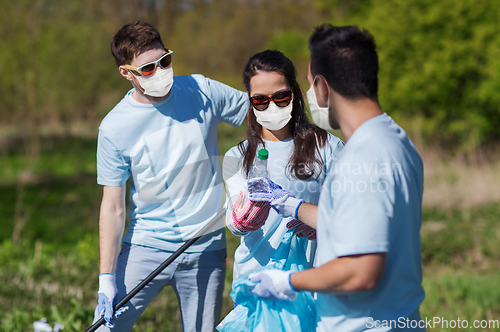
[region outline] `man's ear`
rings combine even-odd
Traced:
[[[119,70],[121,75],[126,79],[130,81],[133,81],[133,74],[128,70],[124,67],[123,66],[119,66]]]
[[[319,108],[320,107],[328,107],[329,90],[329,86],[326,80],[323,76],[319,75],[316,76],[315,84],[317,93],[316,96]]]

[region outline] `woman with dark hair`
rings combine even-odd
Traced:
[[[224,159],[224,178],[226,186],[227,202],[226,224],[232,233],[241,237],[241,245],[236,249],[233,273],[233,288],[231,295],[235,303],[235,308],[218,327],[220,331],[239,330],[244,326],[249,330],[259,330],[259,324],[268,324],[266,319],[258,321],[255,314],[248,311],[255,307],[250,301],[264,301],[253,297],[246,287],[249,274],[263,268],[300,269],[311,267],[313,262],[316,243],[315,230],[295,219],[282,217],[271,209],[268,202],[250,202],[246,196],[247,180],[259,150],[263,148],[268,149],[267,169],[269,179],[278,184],[297,198],[309,203],[317,204],[321,187],[328,169],[332,167],[337,156],[344,144],[340,139],[309,122],[306,115],[303,96],[296,78],[295,68],[290,60],[279,51],[266,50],[251,57],[244,68],[243,81],[250,99],[251,107],[247,117],[247,139],[228,151]],[[301,317],[296,323],[298,330],[308,330],[307,325],[314,317],[308,320]],[[307,314],[296,312],[297,307],[284,308],[293,316]],[[261,329],[266,330],[273,326],[261,325]],[[288,306],[295,301],[278,304]],[[301,291],[300,296],[311,296]]]

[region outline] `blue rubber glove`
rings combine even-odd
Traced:
[[[252,282],[259,282],[252,290],[253,293],[265,299],[273,301],[292,301],[297,297],[298,293],[291,284],[290,277],[293,271],[285,271],[277,269],[270,269],[250,274],[248,278]]]
[[[111,321],[113,317],[113,308],[114,302],[117,292],[116,282],[116,278],[115,274],[109,273],[104,273],[99,275],[98,305],[96,310],[98,319],[99,318],[104,315],[106,322],[106,326],[110,328],[114,326],[114,325]]]
[[[249,200],[256,202],[269,202],[272,208],[282,216],[297,219],[297,210],[304,200],[295,198],[292,194],[285,190],[281,186],[266,178],[260,177],[250,179],[247,181],[249,196]],[[265,186],[269,188],[268,192],[257,191],[256,188],[261,188]]]

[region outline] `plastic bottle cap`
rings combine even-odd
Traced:
[[[260,149],[258,152],[258,158],[262,160],[264,160],[268,159],[268,154],[269,154],[267,149]]]

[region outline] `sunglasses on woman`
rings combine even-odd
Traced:
[[[288,90],[283,91],[279,91],[270,96],[261,95],[257,95],[250,97],[250,102],[252,106],[256,109],[260,111],[267,109],[269,105],[271,100],[279,107],[284,107],[288,106],[292,99],[292,91]]]
[[[138,72],[141,76],[146,77],[152,76],[156,71],[157,67],[159,66],[163,69],[170,67],[172,63],[172,57],[173,51],[167,50],[167,53],[160,57],[158,60],[136,67],[129,65],[123,65],[126,69]]]

